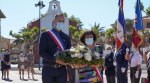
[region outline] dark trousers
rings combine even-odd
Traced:
[[[139,74],[137,79],[135,76],[135,74],[137,70],[137,67],[131,67],[130,70],[130,75],[131,83],[139,83],[141,75],[141,70],[140,68]]]
[[[127,77],[127,67],[124,73],[122,73],[121,68],[122,67],[117,67],[116,70],[117,82],[118,83],[127,83],[128,82]]]
[[[147,71],[148,75],[148,83],[150,83],[150,67]]]
[[[67,69],[69,77],[69,82],[67,83],[75,83],[75,69],[70,67],[67,67]]]
[[[4,63],[5,62],[1,61],[1,69],[2,77],[3,79],[4,67]]]
[[[109,75],[111,76],[106,76],[107,82],[108,83],[115,83],[115,75]]]
[[[45,83],[67,83],[67,72],[66,67],[56,68],[51,67],[47,66],[44,66],[42,70],[42,82]]]

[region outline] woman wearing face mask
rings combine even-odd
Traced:
[[[27,67],[28,75],[28,79],[30,79],[30,76],[29,75],[31,70],[32,76],[33,81],[34,79],[34,56],[31,49],[30,49],[28,54],[27,55]]]
[[[129,56],[130,72],[130,75],[131,83],[139,83],[141,75],[141,70],[142,58],[141,53],[140,55],[139,50],[133,47],[131,49],[131,54]]]
[[[18,57],[19,63],[18,61],[18,66],[19,70],[20,80],[24,80],[24,74],[25,64],[26,58],[22,51],[21,51],[19,56]]]
[[[79,77],[80,83],[101,83],[101,82],[98,78],[95,72],[92,67],[84,67],[80,69],[79,70]],[[96,43],[96,38],[97,40],[96,35],[93,31],[87,31],[84,33],[83,34],[80,39],[80,40],[84,45],[90,49],[91,49],[91,51],[95,49]]]
[[[112,47],[111,46],[107,46],[106,49],[106,53],[107,53],[105,57],[105,62],[104,66],[106,78],[107,79],[107,83],[115,83],[115,66],[113,65],[114,57],[114,53],[112,51]]]

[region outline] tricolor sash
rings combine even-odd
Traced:
[[[58,33],[53,29],[51,30],[49,30],[47,31],[49,35],[54,41],[58,47],[60,51],[64,51],[65,49],[64,43],[63,42]]]
[[[97,67],[93,67],[93,68],[97,75],[100,81],[102,81],[102,83],[103,83],[103,79],[101,74],[98,68]]]

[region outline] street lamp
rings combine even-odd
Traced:
[[[6,18],[6,17],[1,10],[0,8],[0,50],[2,45],[1,44],[1,18]]]
[[[40,22],[40,19],[41,19],[41,9],[46,6],[43,4],[43,1],[39,0],[39,2],[37,4],[35,4],[35,7],[39,7],[39,37],[38,37],[40,42],[40,35],[41,35],[41,24],[40,24],[41,22]],[[39,70],[40,70],[40,63],[41,61],[40,61],[41,60],[39,56]],[[40,46],[38,45],[38,47]],[[38,53],[38,54],[40,54]],[[39,49],[39,48],[38,49]],[[39,52],[39,51],[38,51]]]

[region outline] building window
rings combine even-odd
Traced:
[[[148,23],[147,24],[147,28],[150,28],[150,22]]]

